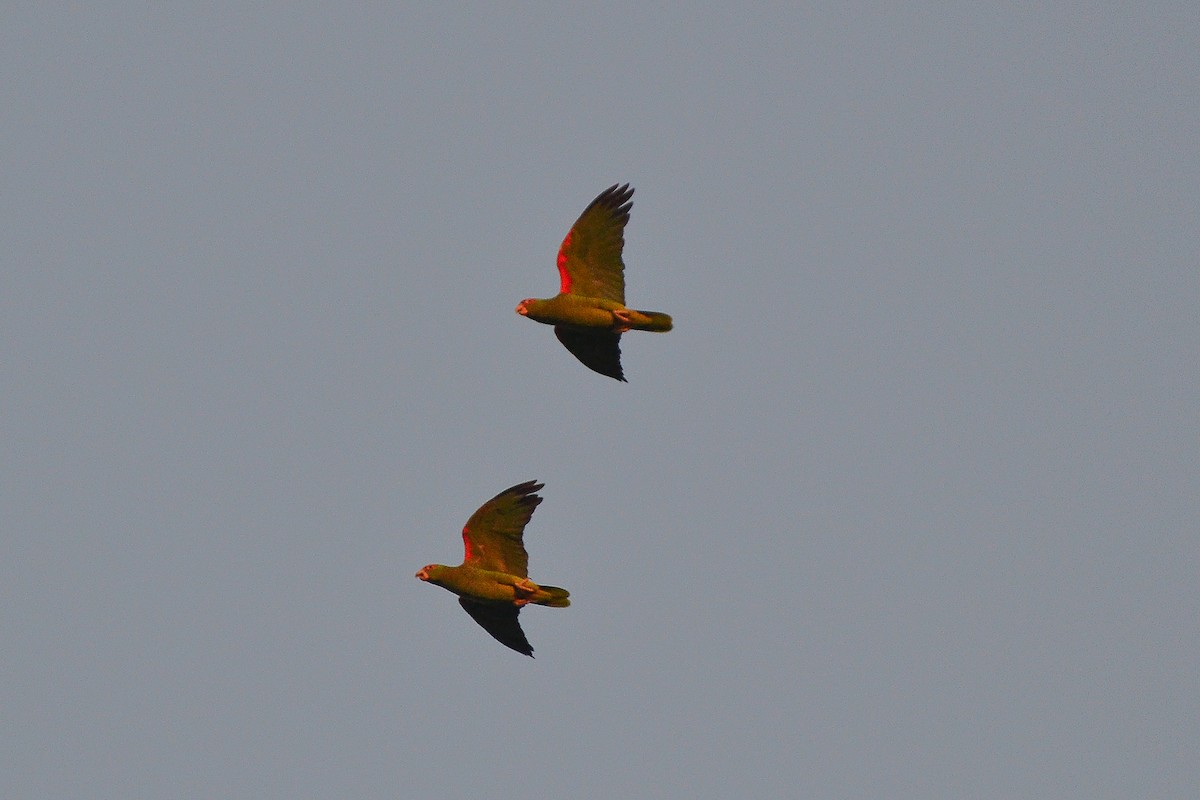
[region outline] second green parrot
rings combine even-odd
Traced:
[[[665,332],[672,329],[672,318],[665,313],[630,309],[624,303],[623,231],[629,219],[634,190],[626,184],[609,187],[592,201],[572,227],[563,241],[557,257],[560,285],[560,293],[549,299],[526,298],[515,308],[518,314],[554,327],[557,338],[583,364],[594,371],[624,382],[619,343],[621,334],[630,330]]]
[[[481,506],[469,519],[462,531],[465,552],[463,564],[456,566],[429,564],[419,570],[414,577],[443,587],[456,594],[463,609],[495,639],[513,650],[532,657],[533,651],[518,621],[520,609],[530,603],[553,607],[570,606],[569,591],[558,587],[537,584],[528,578],[528,556],[523,544],[523,531],[542,498],[535,493],[544,486],[534,481],[527,481],[502,492]]]

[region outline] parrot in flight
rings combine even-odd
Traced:
[[[485,503],[470,517],[462,531],[465,553],[463,564],[456,566],[428,564],[415,573],[416,578],[442,587],[456,594],[463,609],[496,640],[519,653],[533,657],[533,651],[517,619],[521,608],[530,603],[558,608],[570,606],[569,592],[562,588],[534,583],[528,577],[528,556],[523,543],[523,531],[542,498],[535,493],[545,485],[532,480],[507,489]]]
[[[624,228],[629,219],[634,190],[626,184],[611,186],[594,199],[579,217],[564,239],[556,258],[561,283],[559,295],[548,299],[527,298],[518,304],[515,313],[552,326],[558,339],[585,366],[603,375],[625,382],[620,359],[620,336],[630,330],[669,332],[674,324],[666,313],[636,310],[625,307],[624,266],[622,258]]]

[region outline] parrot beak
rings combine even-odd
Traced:
[[[428,581],[428,573],[424,567],[415,574],[415,577],[423,581]]]
[[[523,316],[527,316],[527,311],[525,301],[518,304],[515,310],[517,314]]]

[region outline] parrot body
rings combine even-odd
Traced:
[[[568,592],[558,587],[539,585],[528,579],[498,571],[481,569],[465,565],[457,566],[431,565],[425,569],[426,575],[423,579],[470,600],[504,604],[523,605],[529,603],[554,607],[569,607]]]
[[[619,333],[629,330],[664,332],[672,330],[672,318],[664,313],[630,309],[612,300],[561,293],[550,299],[526,299],[518,308],[518,313],[543,324],[560,325],[586,332],[594,331]]]
[[[673,328],[671,316],[661,312],[643,311],[626,308],[624,295],[623,230],[629,218],[633,189],[626,184],[613,186],[601,193],[584,211],[563,240],[557,259],[560,281],[560,294],[548,299],[525,298],[515,309],[518,314],[554,327],[560,342],[588,368],[621,381],[625,380],[620,360],[620,335],[631,330],[666,332]]]
[[[531,657],[533,652],[519,624],[518,615],[521,608],[529,603],[553,607],[570,606],[569,592],[559,587],[539,585],[528,578],[527,553],[523,544],[523,532],[541,498],[536,493],[544,484],[529,481],[505,490],[480,507],[469,519],[462,533],[465,552],[463,564],[456,566],[428,564],[415,574],[418,579],[440,586],[456,594],[463,609],[492,636],[506,646]]]

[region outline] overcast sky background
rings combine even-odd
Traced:
[[[0,11],[0,261],[0,622],[0,789],[6,798],[589,797],[1041,798],[1194,797],[1200,788],[1200,467],[1200,12],[1194,4],[1058,4],[1058,11],[943,4],[836,4],[836,9],[529,5],[522,12],[446,2],[434,10],[279,4],[209,6],[27,3]],[[626,180],[637,188],[625,253],[629,304],[673,314],[675,331],[624,337],[625,385],[585,370],[544,327],[514,315],[517,300],[556,292],[555,250],[571,223],[601,189]],[[526,535],[532,578],[571,589],[571,609],[529,608],[522,617],[536,660],[496,644],[444,591],[413,579],[425,562],[459,563],[464,520],[498,490],[534,477],[547,485]]]

